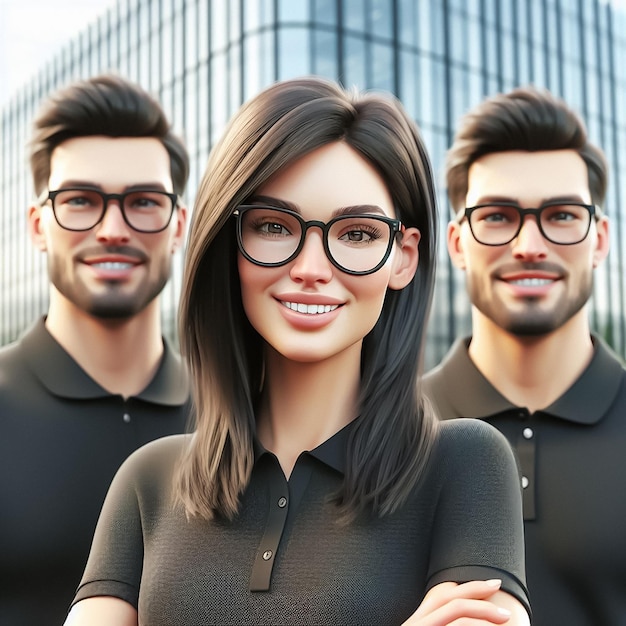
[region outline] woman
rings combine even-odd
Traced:
[[[417,129],[396,100],[378,95],[349,94],[326,80],[307,78],[274,84],[241,108],[212,154],[198,193],[190,235],[180,312],[181,342],[195,385],[197,432],[192,436],[169,437],[145,447],[127,461],[114,480],[99,521],[88,565],[67,624],[89,624],[370,623],[448,624],[461,617],[474,618],[476,624],[528,624],[519,481],[511,451],[497,432],[481,422],[458,420],[439,425],[421,398],[418,385],[424,332],[434,280],[436,210],[431,168]]]

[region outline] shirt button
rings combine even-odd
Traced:
[[[273,554],[271,550],[267,550],[263,553],[262,558],[267,561],[271,559]]]
[[[284,497],[280,497],[278,501],[278,505],[280,508],[284,508],[285,507],[287,503],[287,499]]]
[[[527,427],[525,429],[524,427],[523,434],[524,438],[529,439],[530,439],[533,437],[534,433],[532,429],[533,428]]]
[[[126,413],[123,416],[123,420],[125,423],[129,423],[131,420],[130,414]]]
[[[528,487],[529,483],[529,481],[527,477],[526,476],[522,476],[521,482],[523,489],[526,489]]]

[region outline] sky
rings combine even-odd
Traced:
[[[32,78],[37,72],[60,48],[110,7],[116,4],[117,0],[0,0],[0,108],[4,106],[15,92]],[[622,8],[626,8],[626,0],[601,0],[602,3],[611,3]]]
[[[71,39],[110,7],[115,5],[117,0],[0,0],[0,108],[4,106],[15,92],[32,78],[43,65]]]

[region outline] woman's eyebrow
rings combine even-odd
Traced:
[[[260,195],[256,195],[249,198],[246,204],[258,204],[260,205],[287,209],[299,214],[302,212],[297,205],[291,202],[270,196]]]
[[[354,215],[369,214],[373,213],[382,215],[386,217],[386,214],[382,208],[377,205],[372,205],[366,204],[364,205],[356,205],[341,207],[333,211],[332,217],[347,215]]]
[[[290,210],[301,215],[302,212],[298,205],[292,202],[274,197],[263,195],[255,195],[248,200],[246,204],[256,204],[267,205],[272,207],[283,208]],[[332,213],[331,217],[350,215],[368,214],[373,213],[385,216],[386,215],[382,208],[377,205],[363,204],[365,205],[354,205],[336,208]]]

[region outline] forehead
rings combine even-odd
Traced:
[[[468,188],[466,204],[470,206],[480,203],[482,199],[492,197],[510,198],[524,204],[536,204],[548,199],[563,196],[578,196],[584,202],[591,203],[587,166],[579,154],[572,150],[534,151],[515,151],[491,153],[478,159],[470,166],[468,174]]]
[[[102,136],[74,137],[60,144],[52,151],[50,167],[49,189],[56,189],[70,181],[90,182],[101,186],[109,191],[140,183],[162,183],[168,191],[172,189],[169,153],[158,139],[150,137],[123,137],[117,138]]]
[[[311,218],[324,219],[324,214],[328,214],[339,208],[360,205],[378,205],[389,217],[394,215],[392,198],[380,174],[367,160],[345,142],[337,141],[318,148],[280,170],[257,190],[256,194],[270,196],[296,204],[307,219]]]

